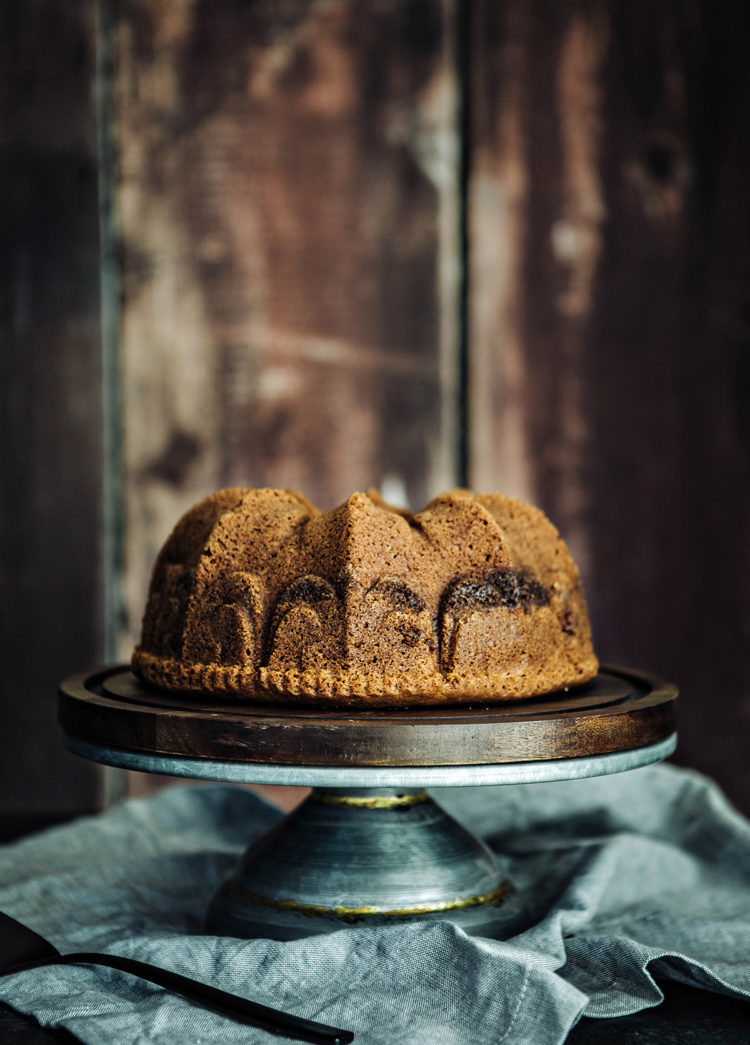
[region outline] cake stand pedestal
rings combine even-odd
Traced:
[[[74,753],[101,763],[141,771],[220,781],[312,786],[313,792],[302,804],[253,844],[211,902],[206,921],[209,931],[225,935],[290,939],[329,931],[349,925],[449,919],[474,935],[501,935],[524,906],[504,874],[503,861],[447,813],[426,792],[425,787],[557,781],[620,772],[665,759],[675,748],[676,687],[636,672],[607,668],[585,686],[540,698],[507,704],[397,711],[324,711],[308,708],[218,703],[156,691],[137,680],[127,667],[116,666],[76,675],[61,684],[59,714],[66,746]]]

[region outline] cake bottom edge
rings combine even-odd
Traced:
[[[134,652],[131,663],[134,673],[146,683],[168,691],[248,703],[340,706],[415,707],[478,703],[497,703],[543,696],[586,683],[595,677],[600,665],[592,653],[573,661],[561,655],[538,666],[518,666],[504,675],[468,676],[457,673],[447,676],[437,674],[421,675],[389,674],[351,669],[319,670],[272,669],[265,667],[254,669],[232,665],[186,663],[152,654],[138,647]]]

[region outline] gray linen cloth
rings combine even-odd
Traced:
[[[148,800],[130,800],[107,812],[0,848],[0,908],[49,938],[62,950],[105,950],[156,963],[270,1005],[355,1031],[357,1045],[491,1045],[526,1042],[547,1045],[562,1042],[580,1016],[612,1017],[659,1004],[662,996],[651,975],[672,978],[720,992],[750,998],[750,825],[731,808],[715,785],[694,773],[662,765],[604,778],[551,784],[453,789],[433,792],[441,803],[506,856],[517,899],[506,907],[517,923],[505,941],[470,937],[449,923],[347,928],[325,936],[286,943],[205,936],[200,923],[212,893],[248,843],[282,814],[250,792],[226,786],[175,786]],[[166,991],[120,973],[96,967],[52,967],[0,979],[0,999],[50,1025],[62,1026],[90,1045],[244,1042],[270,1045],[280,1039],[199,1008]]]

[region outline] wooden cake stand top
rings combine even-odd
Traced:
[[[580,687],[537,698],[499,704],[401,710],[321,711],[315,708],[215,702],[156,690],[139,681],[126,666],[112,666],[70,677],[60,685],[59,717],[67,746],[76,753],[100,762],[144,771],[219,780],[333,786],[342,783],[364,787],[527,782],[615,772],[662,760],[674,750],[677,690],[673,685],[634,671],[605,667],[593,681]]]

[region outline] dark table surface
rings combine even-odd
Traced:
[[[668,981],[658,980],[666,999],[661,1005],[629,1016],[605,1020],[582,1019],[568,1036],[567,1045],[693,1045],[750,1045],[750,1003]],[[50,1045],[63,1042],[70,1045],[78,1040],[64,1030],[43,1028],[35,1021],[0,1003],[0,1045]],[[0,814],[0,844],[67,819],[59,814]]]

